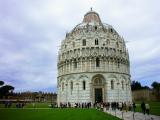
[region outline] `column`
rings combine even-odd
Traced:
[[[90,69],[89,71],[92,71],[92,66],[91,68],[92,62],[91,64],[92,60],[93,59],[89,58],[89,62],[90,66],[89,65]]]

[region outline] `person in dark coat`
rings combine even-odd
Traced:
[[[142,113],[145,114],[146,110],[145,103],[143,101],[141,104]]]

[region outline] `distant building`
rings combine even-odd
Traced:
[[[91,102],[92,104],[96,102],[131,102],[132,98],[131,94],[130,65],[129,56],[126,47],[124,39],[120,36],[112,26],[104,23],[100,20],[99,14],[91,10],[85,14],[82,23],[78,24],[71,32],[67,33],[65,38],[62,42],[59,52],[58,61],[58,79],[57,83],[58,89],[58,96],[57,98],[58,104],[62,103],[66,103],[70,102],[71,104],[78,103]]]
[[[27,101],[42,102],[57,102],[57,94],[55,93],[51,93],[37,92],[28,92],[30,91],[26,92],[14,93],[12,95],[7,98],[9,99],[20,100]]]
[[[158,99],[154,93],[154,91],[152,90],[147,89],[143,89],[141,90],[136,90],[132,92],[132,95],[133,101],[158,101]]]

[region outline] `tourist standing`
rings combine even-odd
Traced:
[[[118,105],[118,107],[120,110],[121,112],[123,107],[122,103],[121,101]]]
[[[35,107],[35,103],[33,101],[32,106],[34,109]]]
[[[145,103],[143,101],[141,104],[142,113],[145,114],[146,110]]]
[[[133,106],[133,112],[137,111],[136,110],[136,105],[133,101],[132,108]]]
[[[146,105],[145,103],[146,110],[146,112],[149,116],[149,109],[150,107],[148,103]]]

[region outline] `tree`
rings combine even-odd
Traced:
[[[151,89],[147,86],[143,86],[142,89],[149,89],[147,90]]]
[[[151,86],[154,88],[152,89],[160,89],[160,83],[156,82],[153,82]]]
[[[4,82],[2,81],[0,81],[0,86],[4,85]]]
[[[7,97],[8,95],[12,94],[12,93],[14,89],[14,87],[10,85],[5,85],[1,87],[0,90],[0,95],[1,99],[3,96]]]
[[[132,81],[131,85],[131,89],[134,90],[138,90],[142,89],[142,88],[141,84],[137,81]]]
[[[144,89],[148,90],[151,89],[147,86],[142,86],[140,82],[136,81],[132,81],[131,86],[132,91],[137,90],[143,90]]]
[[[153,82],[151,86],[153,87],[153,92],[159,100],[160,98],[160,83],[156,82]]]

